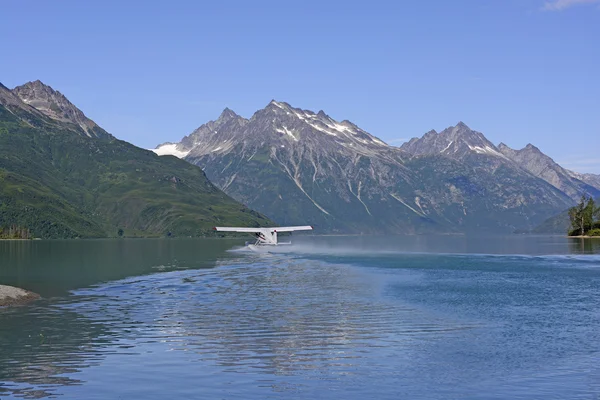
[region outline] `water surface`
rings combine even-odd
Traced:
[[[282,253],[264,255],[230,250],[240,244],[240,240],[163,239],[129,240],[0,242],[0,282],[38,291],[44,298],[30,306],[0,309],[0,398],[131,398],[336,398],[353,399],[376,398],[595,398],[600,392],[600,241],[549,237],[511,237],[501,238],[431,237],[297,237],[295,246]]]

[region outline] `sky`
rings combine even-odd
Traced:
[[[460,121],[485,134],[494,143],[520,149],[530,142],[565,167],[581,172],[600,173],[600,0],[503,0],[293,1],[219,1],[3,0],[0,15],[0,81],[9,88],[38,79],[64,94],[89,117],[118,138],[148,149],[166,141],[176,142],[202,124],[217,117],[226,106],[247,118],[274,99],[302,109],[323,110],[337,120],[347,119],[390,144],[398,145],[433,128],[439,131]]]

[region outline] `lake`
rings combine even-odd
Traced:
[[[534,236],[480,237],[447,236],[343,237],[297,236],[292,248],[272,254],[257,254],[239,250],[245,239],[140,239],[48,241],[0,241],[0,284],[18,286],[42,294],[42,299],[25,307],[0,308],[0,398],[122,399],[308,399],[421,399],[578,399],[598,398],[600,394],[600,240]]]

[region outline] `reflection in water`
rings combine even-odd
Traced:
[[[45,385],[72,385],[79,381],[69,376],[85,366],[94,365],[107,354],[108,346],[115,341],[116,332],[98,320],[91,320],[74,309],[69,309],[74,299],[67,296],[69,290],[123,277],[151,273],[157,271],[212,267],[217,257],[228,257],[224,251],[240,241],[218,240],[188,240],[146,239],[140,240],[23,241],[0,241],[0,283],[22,287],[39,293],[45,298],[27,307],[0,308],[0,395],[10,392],[31,397],[45,397],[49,392]]]
[[[137,340],[141,337],[158,335],[168,343],[170,349],[196,352],[201,360],[222,366],[224,371],[242,372],[248,368],[256,368],[270,374],[292,374],[300,370],[325,370],[350,375],[359,358],[373,348],[386,349],[379,352],[391,352],[400,357],[406,357],[414,340],[423,340],[425,336],[469,328],[464,324],[426,315],[411,308],[382,301],[373,301],[372,294],[380,291],[357,270],[343,266],[283,258],[269,257],[267,265],[262,263],[240,264],[213,270],[158,275],[142,280],[133,280],[103,287],[101,293],[110,293],[110,298],[99,300],[93,298],[97,290],[79,291],[78,295],[89,296],[90,301],[77,303],[77,310],[92,319],[106,320],[109,315],[111,329],[119,331],[118,336]],[[128,334],[131,326],[136,326],[135,338]]]
[[[105,281],[113,280],[165,270],[212,267],[217,258],[227,258],[226,250],[239,243],[241,240],[193,239],[122,239],[120,240],[68,240],[46,241],[0,241],[0,280],[3,284],[21,287],[39,293],[44,297],[63,296],[70,290]]]
[[[451,336],[454,332],[473,328],[470,324],[427,313],[381,298],[382,282],[346,265],[339,265],[268,255],[229,260],[217,269],[176,271],[128,279],[76,291],[70,301],[39,305],[13,320],[13,324],[35,321],[43,326],[56,326],[56,332],[44,330],[44,338],[36,336],[37,330],[31,327],[6,327],[13,335],[7,342],[16,344],[14,352],[4,353],[5,367],[0,380],[11,383],[3,388],[30,397],[45,396],[59,389],[54,385],[71,385],[78,382],[77,373],[82,367],[101,366],[105,356],[125,357],[143,353],[154,354],[153,361],[159,364],[173,362],[193,365],[201,371],[243,374],[251,372],[263,376],[261,382],[275,392],[296,390],[311,380],[346,378],[358,373],[364,377],[366,364],[380,378],[396,379],[387,366],[389,359],[409,361],[413,351],[425,342]],[[118,364],[128,374],[133,369],[146,369],[145,374],[154,375],[162,372],[121,358]],[[18,331],[34,332],[32,337],[17,339]],[[173,355],[172,351],[185,355],[185,361]],[[28,368],[23,369],[23,360],[28,360]],[[225,384],[217,379],[212,385]],[[293,377],[304,377],[295,383]]]
[[[0,316],[0,382],[8,380],[11,384],[0,385],[0,395],[7,392],[28,397],[44,397],[50,394],[44,387],[48,385],[53,386],[72,385],[80,382],[76,379],[68,376],[84,367],[96,364],[106,352],[105,346],[111,342],[111,332],[103,325],[62,308],[60,303],[53,305],[46,301],[40,301],[29,307],[2,309]]]
[[[568,238],[569,246],[571,253],[578,254],[596,254],[600,253],[600,238]]]

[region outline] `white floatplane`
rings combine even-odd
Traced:
[[[262,251],[272,246],[288,245],[292,242],[278,242],[278,233],[285,232],[312,230],[313,226],[290,226],[288,227],[275,227],[257,228],[235,227],[214,227],[214,230],[225,232],[233,232],[254,233],[256,237],[255,243],[245,242],[248,248],[254,251]]]

